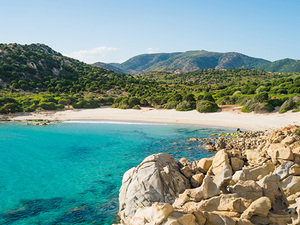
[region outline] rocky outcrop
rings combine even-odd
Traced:
[[[119,213],[121,218],[125,218],[128,216],[133,216],[139,206],[150,206],[156,202],[168,203],[173,204],[176,197],[190,187],[189,181],[180,171],[180,169],[176,161],[168,154],[160,153],[161,154],[152,155],[143,160],[143,162],[137,167],[131,169],[124,174],[119,196]]]
[[[120,210],[121,224],[128,225],[215,225],[222,224],[226,225],[279,224],[300,224],[300,137],[294,134],[296,128],[291,126],[280,130],[273,131],[240,133],[233,139],[224,137],[214,144],[210,140],[211,146],[219,150],[214,157],[202,159],[190,162],[185,158],[180,159],[177,164],[171,156],[164,154],[153,155],[147,158],[136,168],[130,170],[124,174],[123,183],[120,192]]]

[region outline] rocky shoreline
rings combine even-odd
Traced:
[[[223,224],[230,225],[271,224],[300,224],[300,129],[294,125],[280,129],[254,132],[239,132],[234,138],[222,137],[213,142],[209,140],[207,144],[209,151],[216,151],[216,155],[210,158],[205,158],[192,162],[182,157],[178,162],[168,154],[161,153],[149,156],[138,166],[127,171],[123,177],[119,198],[119,215],[121,219],[120,224],[127,225],[196,225]],[[198,141],[196,138],[189,141]]]

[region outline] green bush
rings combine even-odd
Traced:
[[[57,105],[53,102],[41,102],[38,106],[43,109],[46,110],[55,110],[57,109]]]
[[[165,103],[163,106],[164,109],[175,109],[178,103],[179,102],[174,101],[170,101],[172,102]]]
[[[82,108],[96,108],[100,107],[100,105],[98,101],[93,99],[84,99],[77,102],[78,103],[73,104],[73,107],[77,109]]]
[[[199,95],[198,98],[198,100],[205,100],[213,102],[215,102],[214,98],[213,98],[212,94],[207,93],[203,95]]]
[[[111,106],[111,108],[118,108],[119,104],[120,103],[113,103]]]
[[[255,93],[258,94],[262,92],[267,92],[268,90],[269,89],[265,86],[260,86],[256,89]]]
[[[273,99],[270,99],[269,98],[268,103],[274,107],[279,106],[281,106],[283,104],[284,100],[283,99],[275,98],[271,98]]]
[[[274,111],[274,107],[270,104],[266,102],[264,103],[258,103],[256,107],[254,108],[254,112],[259,113],[263,113],[270,112]]]
[[[66,105],[70,105],[71,101],[70,99],[61,99],[58,101],[58,105],[59,104],[66,106]]]
[[[232,96],[235,96],[242,95],[241,91],[235,91]]]
[[[191,93],[186,95],[183,97],[183,100],[185,100],[189,102],[194,102],[195,101],[195,97],[194,94]]]
[[[148,107],[146,106],[150,106],[150,105],[147,99],[143,98],[140,100],[140,105],[143,106]]]
[[[261,103],[268,100],[268,93],[266,92],[261,92],[258,94],[254,95],[254,99],[259,102]]]
[[[120,104],[119,102],[118,108],[121,109],[127,109],[132,108],[129,104],[125,102],[121,102]]]
[[[206,100],[201,100],[196,103],[196,107],[197,111],[202,113],[211,112],[217,112],[218,108],[219,108],[217,104],[214,102]]]
[[[141,109],[139,105],[136,105],[132,108],[135,109],[139,109],[137,110]]]
[[[176,107],[176,111],[186,111],[193,110],[194,108],[192,103],[187,101],[182,101],[184,102],[180,102]]]
[[[256,107],[257,107],[259,103],[256,101],[252,99],[251,99],[247,101],[243,106],[241,110],[243,112],[249,113],[250,112],[254,111]]]
[[[136,97],[131,97],[130,99],[129,97],[128,103],[129,105],[133,105],[133,106],[141,104],[140,103],[140,99]]]
[[[279,113],[283,113],[294,108],[295,104],[292,98],[290,98],[284,102],[281,106],[279,110]]]
[[[8,103],[6,104],[0,108],[0,113],[6,114],[9,113],[21,112],[22,110],[19,104],[15,103]]]

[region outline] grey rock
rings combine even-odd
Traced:
[[[124,174],[119,196],[119,214],[121,218],[134,215],[138,206],[150,206],[155,202],[159,202],[173,204],[176,197],[190,186],[189,180],[180,173],[178,163],[168,154],[161,153],[152,155],[144,159],[142,163],[137,167],[131,169]]]

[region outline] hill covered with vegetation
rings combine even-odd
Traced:
[[[126,73],[121,69],[112,65],[105,63],[101,62],[98,62],[91,64],[93,66],[109,70],[119,73],[124,74]]]
[[[133,76],[119,73],[86,64],[77,60],[64,56],[45,45],[41,44],[22,45],[16,44],[0,44],[0,113],[23,112],[29,112],[37,110],[54,110],[68,108],[95,108],[104,105],[125,109],[130,108],[138,109],[141,105],[167,109],[174,109],[182,111],[196,109],[200,112],[218,111],[218,105],[227,104],[243,104],[243,112],[271,112],[277,105],[281,112],[292,109],[299,110],[300,100],[300,73],[279,73],[245,69],[205,69],[181,74],[166,72],[153,72],[140,76]],[[158,58],[144,58],[145,64],[153,64]],[[160,55],[161,58],[175,57],[181,53],[174,53],[174,55]]]
[[[221,69],[248,68],[253,68],[260,64],[268,63],[270,61],[255,58],[251,57],[238,53],[232,52],[226,53],[222,53],[203,51],[189,51],[185,52],[169,53],[145,54],[136,56],[120,64],[111,64],[117,67],[132,74],[139,74],[149,72],[155,70],[170,70],[182,72],[186,72],[210,68]]]
[[[123,63],[111,63],[110,65],[120,69],[125,73],[129,73],[135,75],[147,73],[155,71],[183,73],[205,69],[234,69],[238,68],[263,70],[273,72],[282,72],[286,73],[295,72],[300,72],[300,60],[285,59],[272,62],[258,58],[250,57],[240,53],[233,52],[223,53],[211,52],[201,50],[203,51],[193,51],[169,53],[144,54],[133,57]],[[103,68],[107,68],[107,65],[102,65]],[[117,71],[112,68],[113,71]]]

